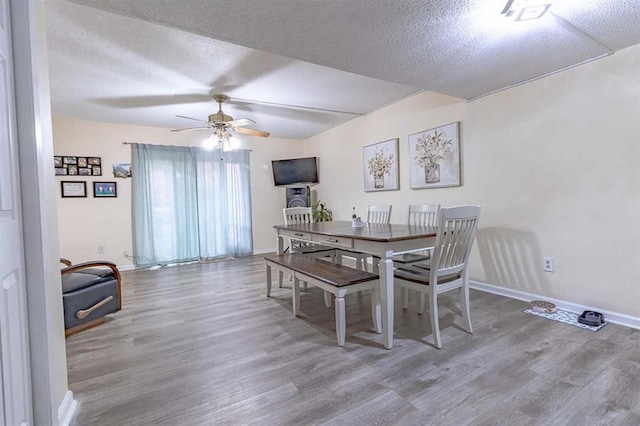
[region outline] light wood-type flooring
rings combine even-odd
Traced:
[[[406,312],[400,308],[399,289],[396,295],[396,324],[394,348],[386,351],[371,326],[368,294],[347,296],[347,336],[344,348],[336,346],[333,309],[325,308],[321,291],[313,287],[301,296],[301,318],[291,316],[291,282],[285,282],[287,288],[275,288],[271,298],[265,297],[265,270],[262,255],[223,262],[123,272],[123,309],[102,325],[67,338],[69,385],[79,403],[72,425],[389,425],[640,425],[640,331],[610,324],[594,332],[525,314],[526,303],[477,291],[471,290],[471,313],[475,334],[466,334],[461,328],[454,292],[442,296],[440,315],[444,348],[439,350],[432,347],[428,313],[418,316],[414,299]]]

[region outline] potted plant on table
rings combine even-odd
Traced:
[[[326,207],[324,203],[320,200],[319,200],[312,204],[312,212],[313,220],[316,222],[332,221],[332,211]]]

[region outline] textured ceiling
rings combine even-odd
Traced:
[[[471,99],[640,43],[640,0],[555,0],[548,13],[538,20],[516,22],[499,15],[507,0],[322,0],[70,0],[76,3],[134,18],[138,21],[107,14],[56,0],[53,4],[56,15],[50,26],[52,59],[52,85],[55,90],[60,73],[64,73],[71,90],[78,65],[88,73],[99,52],[106,62],[114,61],[118,67],[107,65],[103,78],[95,79],[115,96],[134,96],[124,99],[127,106],[134,106],[137,95],[156,94],[158,104],[167,93],[178,95],[200,93],[206,87],[227,87],[238,91],[231,96],[359,112],[375,110],[418,89]],[[299,129],[293,130],[297,122],[312,134],[351,118],[342,113],[321,117],[312,129],[291,110],[282,128],[291,128],[291,135],[302,135]],[[278,116],[282,109],[261,107]],[[123,106],[110,101],[103,99],[112,109]],[[190,114],[187,107],[175,113]],[[371,78],[366,79],[337,70]],[[190,98],[175,98],[176,102]]]
[[[252,128],[268,131],[275,137],[300,139],[306,138],[394,102],[419,89],[299,61],[94,9],[56,0],[49,2],[48,35],[52,107],[54,114],[92,120],[174,128],[195,127],[199,123],[175,117],[181,115],[203,119],[217,111],[217,105],[211,98],[211,92],[228,94],[232,99],[223,105],[224,112],[236,118],[250,118],[257,123]],[[236,99],[249,99],[356,113],[352,114],[242,102]]]

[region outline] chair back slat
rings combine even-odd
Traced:
[[[459,207],[441,208],[439,212],[437,223],[438,228],[432,261],[432,273],[434,277],[465,271],[477,227],[480,210],[480,206],[457,206]]]
[[[314,223],[312,212],[312,209],[309,207],[294,207],[290,208],[283,208],[284,224],[288,225]]]
[[[435,226],[438,212],[440,208],[440,204],[423,204],[419,205],[409,205],[408,224],[412,226]]]
[[[367,211],[367,223],[374,224],[389,224],[390,222],[392,207],[391,205],[369,205]]]

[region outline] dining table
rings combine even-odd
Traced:
[[[396,255],[423,250],[434,246],[437,227],[396,224],[376,224],[362,223],[362,226],[353,226],[353,221],[327,221],[313,223],[289,225],[274,225],[277,235],[277,254],[284,254],[284,239],[288,238],[343,250],[369,254],[379,261],[378,266],[379,280],[382,310],[382,324],[383,344],[385,348],[389,349],[393,348],[394,317],[394,269],[392,257]]]

